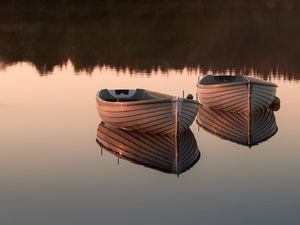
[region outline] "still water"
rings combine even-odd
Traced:
[[[277,94],[281,100],[281,109],[274,113],[278,132],[268,140],[250,148],[220,138],[208,132],[194,123],[191,128],[202,156],[193,167],[178,176],[138,165],[117,157],[107,151],[102,151],[96,141],[98,124],[102,121],[97,114],[95,97],[97,90],[104,88],[143,88],[178,96],[182,96],[182,90],[195,96],[197,77],[203,75],[200,70],[184,70],[153,71],[147,74],[105,67],[97,67],[91,72],[77,72],[70,60],[63,66],[55,67],[49,76],[41,76],[33,65],[25,62],[8,65],[0,71],[0,137],[1,141],[0,162],[1,197],[0,210],[1,224],[15,225],[24,224],[190,224],[298,224],[300,206],[299,179],[300,163],[299,120],[300,108],[296,101],[300,93],[298,81],[283,80],[283,76],[272,77],[268,79],[278,85]]]

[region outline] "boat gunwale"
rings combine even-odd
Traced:
[[[98,91],[97,92],[96,98],[97,102],[102,102],[111,103],[114,105],[116,104],[123,105],[124,103],[130,105],[143,104],[144,104],[147,102],[151,103],[156,102],[160,103],[161,102],[166,102],[173,101],[176,99],[175,96],[173,96],[166,94],[153,91],[145,89],[141,89],[137,88],[138,89],[125,89],[127,90],[144,91],[151,95],[156,95],[161,96],[161,97],[150,99],[138,100],[134,101],[130,101],[130,97],[129,100],[129,101],[124,100],[122,101],[108,101],[102,98],[101,97],[100,95],[101,91],[105,90],[110,91],[115,90],[119,90],[117,89],[102,89]],[[110,105],[109,103],[108,105]]]
[[[213,87],[217,88],[220,87],[220,88],[223,87],[240,86],[243,85],[247,85],[248,83],[248,81],[244,81],[240,82],[236,82],[232,83],[228,82],[229,83],[212,84],[200,84],[200,82],[198,82],[196,86],[197,86],[197,88],[207,89],[211,89]]]
[[[177,99],[176,98],[164,99],[156,99],[136,101],[118,101],[120,102],[114,101],[108,101],[104,100],[97,96],[97,103],[109,106],[121,106],[142,105],[148,104],[163,103],[172,103],[177,101]]]
[[[256,84],[255,85],[267,86],[276,88],[279,86],[276,84],[271,82],[269,83],[264,83],[262,80],[261,82],[256,80],[248,80],[250,81],[237,82],[233,83],[229,83],[213,84],[200,84],[200,82],[198,82],[196,86],[199,88],[208,89],[212,88],[213,87],[217,88],[220,87],[229,87],[233,86],[246,85],[250,82],[250,85]]]
[[[250,84],[253,84],[265,86],[278,87],[278,85],[272,82],[261,80],[254,78],[242,75],[235,75],[237,76],[241,76],[245,79],[244,80],[236,82],[219,83],[205,84],[201,84],[202,79],[203,79],[207,76],[213,77],[213,75],[205,75],[200,81],[199,79],[196,86],[199,88],[203,88],[220,87],[227,87],[239,85],[248,84],[250,81]],[[218,77],[217,75],[216,77]]]
[[[99,96],[99,90],[97,93],[96,99],[98,104],[101,104],[109,106],[121,106],[141,105],[147,104],[166,103],[171,103],[179,101],[186,102],[194,103],[195,104],[199,104],[196,100],[183,98],[179,98],[172,96],[169,97],[171,98],[157,99],[140,100],[136,101],[107,101],[103,99]]]
[[[277,88],[278,86],[277,84],[270,81],[260,80],[255,78],[249,77],[247,77],[247,78],[251,84],[253,84],[265,86],[269,86]]]

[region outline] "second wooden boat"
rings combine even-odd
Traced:
[[[128,131],[108,126],[101,122],[98,127],[97,132],[97,141],[100,146],[103,147],[117,156],[137,164],[164,172],[176,174],[178,175],[183,172],[191,168],[200,158],[200,152],[197,146],[197,143],[191,130],[189,129],[184,132],[180,133],[177,137],[173,135],[171,136],[145,133],[141,133],[134,131]]]
[[[197,84],[197,92],[199,100],[201,103],[211,108],[224,110],[227,111],[240,112],[249,111],[249,108],[252,113],[269,107],[273,102],[275,98],[277,85],[271,82],[268,82],[245,76],[240,75],[234,76],[225,76],[207,75],[202,78]]]
[[[105,123],[115,127],[142,132],[155,133],[164,134],[162,135],[172,134],[176,131],[180,133],[189,128],[196,117],[199,105],[197,101],[190,99],[177,98],[173,96],[168,95],[143,89],[130,90],[126,89],[122,90],[113,90],[103,89],[97,93],[97,109],[100,116]]]

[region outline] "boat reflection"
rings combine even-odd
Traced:
[[[128,131],[108,126],[102,122],[98,125],[97,134],[97,142],[99,145],[115,155],[119,157],[140,165],[154,169],[159,171],[178,175],[186,171],[195,165],[200,158],[200,152],[193,134],[190,129],[188,129],[177,136],[161,135],[157,134],[141,133],[134,131]]]
[[[254,113],[246,112],[242,113],[230,112],[219,110],[212,109],[205,106],[201,105],[198,112],[197,117],[197,123],[203,128],[211,133],[215,134],[221,138],[234,142],[238,144],[243,145],[250,147],[258,144],[270,138],[275,135],[278,129],[276,123],[275,115],[273,111],[269,109],[265,109]]]

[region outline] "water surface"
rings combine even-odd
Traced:
[[[0,156],[1,198],[1,220],[6,224],[138,224],[180,224],[187,223],[218,224],[297,224],[300,198],[298,189],[300,182],[298,174],[300,157],[298,136],[300,108],[295,103],[299,91],[298,82],[275,79],[271,80],[278,84],[278,95],[281,100],[281,109],[275,113],[278,132],[267,141],[251,148],[239,145],[222,139],[193,124],[191,128],[201,153],[201,158],[192,168],[178,176],[164,173],[120,159],[104,150],[102,155],[96,140],[97,127],[100,121],[96,111],[95,93],[99,89],[108,87],[115,88],[131,88],[140,87],[180,96],[183,90],[187,93],[195,93],[198,72],[181,71],[170,71],[166,74],[159,71],[147,76],[138,73],[132,74],[105,68],[97,68],[88,77],[85,72],[75,75],[73,66],[69,63],[62,68],[55,68],[52,75],[41,77],[32,65],[25,63],[20,63],[2,70],[0,78],[1,146]]]

